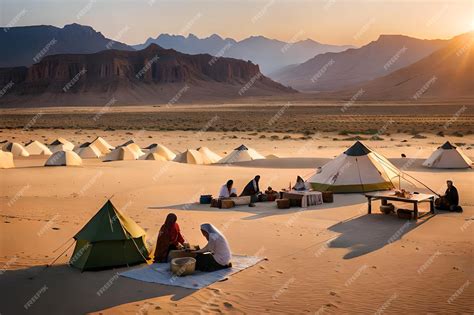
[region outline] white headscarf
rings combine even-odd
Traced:
[[[227,242],[227,241],[224,235],[213,225],[209,223],[203,223],[205,224],[201,224],[200,229],[208,233],[209,234],[209,238],[211,238],[214,240],[221,238]]]

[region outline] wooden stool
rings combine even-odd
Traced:
[[[233,200],[226,199],[222,199],[224,200],[221,200],[221,208],[224,209],[233,208],[235,205]]]
[[[290,208],[290,200],[288,199],[278,199],[276,200],[277,204],[277,208],[280,209],[286,209]]]

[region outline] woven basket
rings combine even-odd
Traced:
[[[171,260],[170,265],[171,272],[175,275],[180,276],[184,276],[192,274],[195,272],[196,260],[195,258],[189,257],[184,257],[182,258],[175,258]]]
[[[395,208],[393,204],[391,203],[389,203],[385,205],[381,205],[380,207],[380,211],[385,214],[389,214],[393,212],[394,212]]]

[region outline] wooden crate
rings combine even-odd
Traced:
[[[277,208],[280,209],[286,209],[290,208],[290,200],[285,198],[286,199],[278,199],[276,200],[277,204]]]
[[[322,193],[323,203],[333,203],[334,201],[334,197],[333,192],[329,191],[323,191]]]

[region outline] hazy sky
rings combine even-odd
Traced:
[[[381,34],[403,34],[420,38],[448,38],[473,29],[474,22],[474,0],[283,0],[90,0],[0,0],[0,26],[15,26],[47,24],[61,27],[65,24],[74,23],[90,25],[108,37],[130,44],[142,43],[149,37],[156,37],[159,33],[185,34],[192,33],[202,38],[216,32],[220,36],[241,39],[253,35],[262,35],[287,41],[294,41],[309,38],[325,43],[361,45],[375,39]]]

